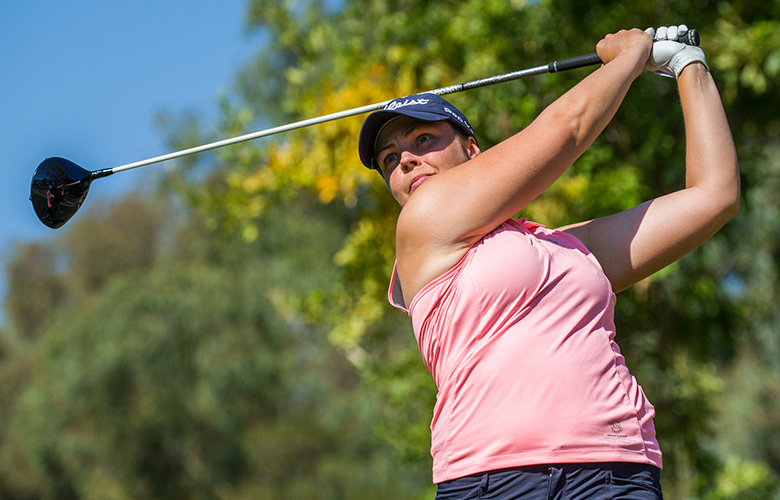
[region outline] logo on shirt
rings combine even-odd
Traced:
[[[600,442],[604,442],[620,446],[628,444],[632,441],[627,434],[622,434],[623,429],[621,423],[617,421],[613,421],[608,424],[611,431],[611,433],[608,433],[599,439]]]

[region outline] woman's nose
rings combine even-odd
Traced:
[[[401,158],[399,163],[403,171],[406,172],[410,171],[421,164],[421,162],[418,156],[408,151],[403,151],[401,154]]]

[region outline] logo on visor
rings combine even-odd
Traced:
[[[448,114],[470,132],[473,134],[473,131],[469,124],[459,115],[454,112],[445,106],[443,108]]]
[[[414,105],[422,105],[426,104],[431,100],[423,98],[418,99],[407,99],[402,102],[400,101],[393,101],[386,105],[384,109],[387,110],[394,110],[402,107]]]

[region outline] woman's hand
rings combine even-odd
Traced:
[[[657,74],[674,78],[678,78],[685,67],[693,62],[700,62],[706,67],[706,59],[702,50],[698,46],[688,45],[682,41],[689,30],[686,25],[660,27],[657,32],[652,27],[645,30],[648,34],[655,36],[651,56],[646,65],[647,69]]]
[[[607,64],[619,58],[628,61],[636,67],[633,73],[634,78],[640,75],[650,57],[653,44],[653,37],[641,30],[635,28],[630,30],[622,30],[617,33],[609,34],[597,44],[596,50],[601,60]]]

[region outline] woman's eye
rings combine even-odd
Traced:
[[[389,166],[393,164],[394,164],[397,159],[398,158],[396,154],[390,154],[387,155],[384,159],[383,163],[385,166]]]
[[[431,136],[427,135],[422,135],[417,139],[418,144],[422,144],[422,143],[426,142],[431,139]]]

